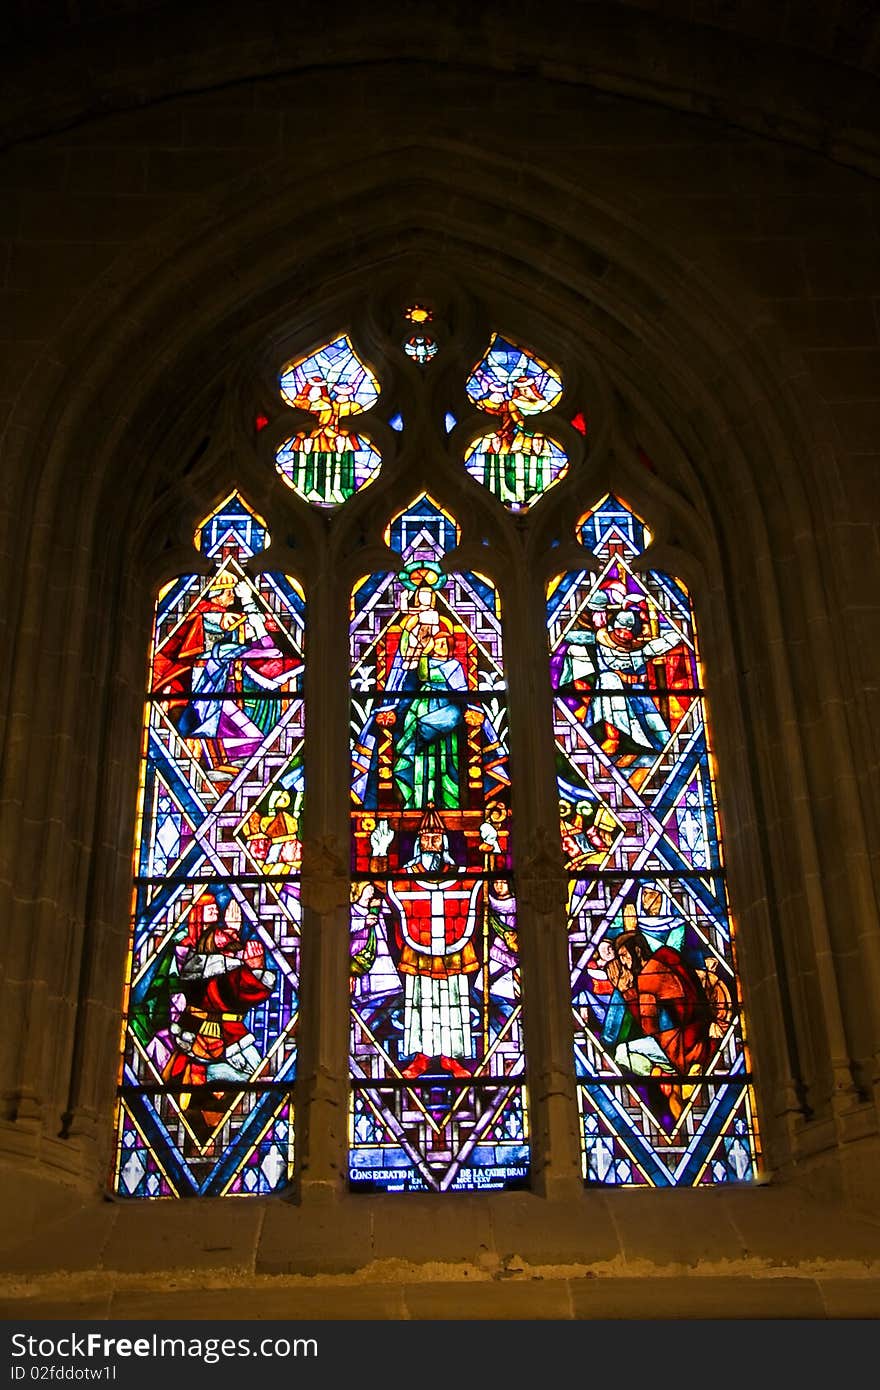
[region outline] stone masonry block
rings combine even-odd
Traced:
[[[47,1296],[35,1288],[26,1296],[0,1298],[0,1319],[18,1322],[50,1320],[92,1320],[105,1319],[110,1315],[111,1291],[87,1295],[71,1293],[70,1297],[58,1296]]]
[[[379,1259],[397,1258],[430,1261],[475,1261],[481,1252],[493,1249],[491,1226],[487,1204],[483,1196],[455,1193],[444,1196],[441,1217],[435,1197],[406,1196],[404,1212],[400,1198],[392,1195],[373,1198],[374,1224],[374,1258]]]
[[[82,1271],[98,1268],[115,1222],[118,1209],[110,1202],[81,1207],[66,1219],[41,1226],[26,1240],[0,1257],[0,1268],[11,1273],[37,1273],[67,1270]]]
[[[250,151],[185,150],[151,150],[147,157],[146,188],[149,193],[154,194],[186,196],[220,183],[238,174],[243,175],[253,169],[253,157]]]
[[[876,238],[855,240],[838,238],[826,241],[806,241],[803,247],[804,264],[810,291],[816,297],[831,296],[848,297],[880,293],[880,244]]]
[[[112,193],[117,194],[135,194],[144,192],[145,179],[146,151],[136,148],[104,149],[78,148],[68,151],[68,168],[66,185],[73,193],[90,194]]]
[[[568,1283],[562,1279],[544,1279],[475,1282],[453,1282],[410,1284],[404,1285],[403,1294],[408,1316],[415,1319],[464,1319],[468,1320],[539,1319],[568,1319],[571,1315]]]
[[[280,117],[276,112],[239,110],[235,108],[203,110],[199,107],[195,107],[184,114],[184,146],[208,149],[244,149],[273,152],[277,150],[280,137]]]
[[[803,267],[800,256],[791,246],[774,239],[724,239],[721,244],[728,258],[743,276],[755,293],[769,299],[796,297],[805,294],[806,288]]]
[[[861,299],[810,299],[802,298],[774,302],[773,314],[794,343],[803,348],[822,349],[864,347],[876,346],[880,340],[877,321],[869,302]]]
[[[53,291],[78,289],[87,285],[107,267],[117,253],[120,243],[18,241],[11,248],[8,284],[9,290],[26,292],[30,295],[42,287]]]
[[[646,1319],[741,1318],[815,1318],[824,1316],[824,1307],[817,1284],[810,1278],[783,1278],[769,1279],[684,1275],[677,1278],[600,1278],[572,1282],[572,1304],[575,1318],[642,1318]]]
[[[780,1186],[754,1192],[746,1190],[725,1194],[725,1207],[742,1243],[744,1254],[759,1257],[778,1265],[795,1265],[802,1261],[840,1259],[880,1264],[880,1226],[847,1214],[836,1207],[813,1200],[806,1200],[803,1195]]]
[[[176,100],[167,103],[111,114],[103,119],[89,121],[59,133],[56,139],[60,146],[103,148],[139,146],[145,148],[176,148],[182,144],[184,102]]]
[[[853,1318],[880,1319],[880,1279],[870,1278],[862,1280],[856,1279],[827,1279],[819,1277],[818,1284],[826,1315],[831,1318]]]
[[[110,1316],[117,1319],[136,1318],[240,1319],[301,1321],[318,1319],[339,1320],[382,1320],[397,1319],[407,1316],[400,1284],[343,1284],[285,1285],[262,1282],[205,1290],[182,1288],[165,1291],[119,1290],[113,1294]]]
[[[645,1260],[660,1265],[694,1265],[707,1260],[737,1259],[742,1253],[742,1242],[729,1217],[722,1193],[711,1188],[699,1191],[679,1190],[658,1191],[652,1190],[622,1190],[607,1194],[606,1199],[611,1219],[617,1231],[624,1257],[630,1261]],[[754,1201],[762,1194],[750,1192]]]
[[[765,236],[805,239],[845,236],[871,232],[870,206],[864,197],[853,195],[848,198],[823,196],[822,192],[804,193],[798,195],[786,194],[762,196],[760,206],[761,229]],[[815,250],[822,259],[822,248],[809,245],[808,254],[811,258]]]
[[[20,146],[6,151],[0,159],[0,190],[5,191],[14,189],[31,190],[60,190],[64,185],[67,175],[68,161],[67,152],[49,144]]]
[[[585,1190],[575,1203],[547,1201],[533,1194],[517,1193],[498,1194],[489,1199],[494,1246],[501,1259],[517,1255],[532,1265],[555,1264],[586,1264],[614,1259],[621,1253],[620,1242],[604,1194]]]
[[[327,1206],[303,1207],[284,1202],[270,1205],[261,1231],[255,1266],[258,1273],[272,1274],[295,1273],[312,1275],[350,1272],[371,1259],[371,1220],[369,1204],[349,1200]]]
[[[827,401],[838,401],[880,398],[880,349],[852,349],[833,351],[816,351],[805,354],[807,362],[814,372],[816,385]]]
[[[168,202],[158,197],[98,195],[66,195],[34,193],[25,195],[20,224],[21,236],[26,240],[49,241],[107,241],[116,242],[137,237],[146,231],[153,220],[172,210]]]
[[[858,401],[834,404],[832,414],[846,449],[855,454],[876,454],[880,448],[880,399],[872,401]],[[880,479],[875,479],[875,489],[880,483]],[[876,502],[876,490],[874,496]]]
[[[258,1234],[265,1212],[263,1204],[258,1202],[211,1199],[189,1202],[129,1202],[117,1204],[117,1219],[103,1255],[104,1267],[121,1271],[148,1270],[172,1270],[176,1268],[252,1268]]]

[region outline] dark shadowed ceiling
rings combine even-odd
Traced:
[[[59,129],[107,112],[148,105],[163,98],[304,71],[389,62],[420,62],[535,75],[671,106],[814,149],[851,166],[880,174],[880,0],[325,0],[212,0],[5,0],[0,57],[0,141],[6,144]]]
[[[616,6],[645,12],[657,18],[719,30],[801,50],[867,71],[880,70],[880,2],[874,0],[748,0],[610,0]],[[165,11],[174,14],[205,7],[190,0],[7,0],[7,33],[29,34],[70,31]],[[589,0],[568,0],[572,8],[590,9]],[[322,6],[310,6],[313,23],[318,19]],[[277,8],[293,15],[298,7],[293,4]],[[506,8],[517,9],[515,0]]]

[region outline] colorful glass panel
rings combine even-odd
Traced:
[[[523,1185],[528,1174],[528,1140],[515,898],[511,862],[506,699],[499,600],[495,588],[479,574],[443,571],[443,555],[457,544],[458,525],[426,496],[393,520],[385,540],[401,556],[397,570],[369,575],[354,588],[351,625],[352,849],[350,1178],[355,1190],[476,1190]]]
[[[294,1129],[291,1099],[295,1068],[299,968],[303,710],[304,600],[298,584],[280,573],[247,574],[246,561],[269,543],[264,525],[234,494],[198,529],[196,545],[212,566],[210,574],[188,574],[166,586],[157,603],[149,668],[134,866],[133,924],[127,971],[114,1185],[120,1197],[263,1194],[284,1186],[292,1175]]]
[[[276,467],[283,480],[304,500],[323,508],[338,506],[375,479],[381,465],[381,457],[365,436],[344,426],[348,418],[371,408],[378,400],[379,388],[375,377],[358,357],[348,337],[344,335],[314,353],[291,362],[281,371],[280,392],[288,404],[317,416],[318,427],[287,439],[276,453]]]
[[[605,1185],[693,1186],[753,1179],[758,1161],[758,1138],[718,823],[713,757],[708,734],[702,670],[691,602],[683,583],[656,570],[636,570],[633,565],[652,537],[638,517],[615,497],[606,497],[582,520],[578,535],[599,563],[599,570],[564,574],[550,586],[548,613],[562,847],[569,874],[568,934],[585,1181]]]
[[[568,458],[559,445],[539,432],[535,417],[557,405],[563,391],[559,374],[531,353],[495,334],[484,357],[474,367],[466,383],[467,394],[478,408],[495,417],[495,430],[476,439],[468,448],[464,462],[469,473],[512,511],[525,511],[567,472]]]
[[[404,343],[404,352],[420,366],[426,366],[437,354],[439,350],[438,345],[434,339],[424,334],[416,333],[407,338]]]

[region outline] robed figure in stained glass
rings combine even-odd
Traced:
[[[473,637],[451,612],[441,612],[437,596],[448,581],[438,565],[429,559],[408,562],[397,576],[401,586],[401,614],[377,644],[377,675],[387,696],[366,722],[358,740],[361,759],[354,794],[381,809],[393,804],[408,810],[463,807],[470,801],[468,767],[479,766],[478,782],[488,791],[506,786],[507,778],[497,733],[487,712],[476,702],[467,698],[476,670],[476,647]]]
[[[260,746],[276,712],[267,696],[287,687],[302,661],[280,650],[275,639],[278,629],[272,616],[261,611],[249,585],[224,568],[212,581],[209,590],[157,651],[154,658],[155,692],[190,697],[169,702],[169,712],[192,755],[206,766],[210,778],[216,782],[230,779],[242,759],[250,757]]]
[[[419,829],[416,853],[402,866],[413,874],[388,881],[387,896],[397,911],[398,970],[404,978],[403,1050],[414,1058],[401,1074],[410,1080],[423,1074],[435,1059],[443,1070],[459,1078],[470,1074],[464,1063],[474,1055],[469,980],[481,967],[474,945],[486,888],[481,880],[449,874],[456,868],[439,815],[431,807],[423,818]]]
[[[353,876],[351,914],[352,1032],[352,1182],[380,1190],[465,1190],[521,1183],[528,1163],[515,898],[510,873],[507,718],[497,591],[483,576],[444,571],[443,553],[458,543],[454,520],[424,496],[394,520],[386,537],[402,558],[394,572],[368,576],[354,589],[352,629],[352,838]]]
[[[646,689],[647,663],[681,645],[681,633],[669,626],[652,636],[642,596],[618,592],[621,586],[611,583],[594,593],[586,604],[591,624],[567,632],[567,650],[558,688],[586,689],[588,697],[576,716],[589,727],[598,730],[602,748],[617,755],[619,767],[646,760],[663,748],[669,737],[668,727],[651,696],[637,693]]]

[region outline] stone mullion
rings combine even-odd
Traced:
[[[303,924],[296,1129],[299,1182],[303,1201],[335,1199],[345,1192],[348,1159],[349,854],[348,645],[349,595],[343,583],[326,572],[307,592],[305,704],[305,800],[303,834]]]
[[[581,1170],[573,1058],[573,1039],[565,923],[566,881],[560,853],[544,587],[538,573],[521,556],[513,582],[502,589],[506,671],[510,695],[510,736],[513,789],[515,869],[521,961],[534,1190],[545,1196],[562,1196],[581,1189]]]

